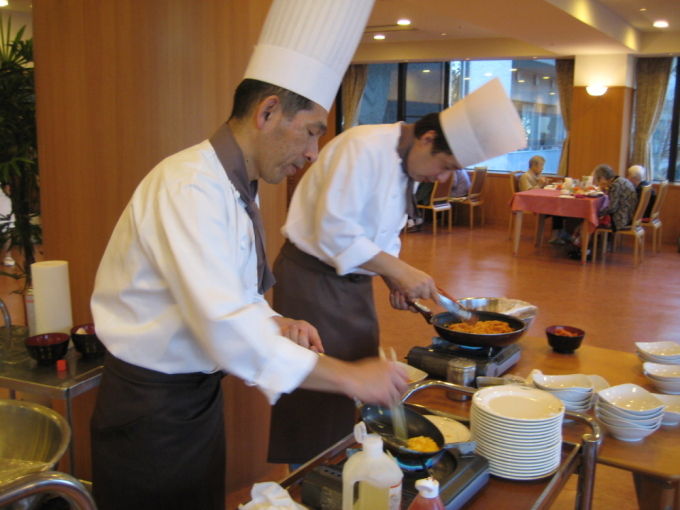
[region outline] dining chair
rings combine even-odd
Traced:
[[[448,229],[451,230],[452,220],[452,207],[449,201],[449,196],[453,181],[453,172],[451,172],[447,180],[443,182],[436,181],[433,187],[427,204],[417,204],[417,208],[425,210],[430,210],[432,214],[433,235],[437,233],[438,214],[448,211]]]
[[[509,181],[511,192],[511,199],[519,190],[519,182],[520,178],[523,173],[522,171],[513,171],[509,173]],[[508,232],[508,238],[511,239],[512,237],[512,230],[513,224],[514,214],[512,210],[509,211]]]
[[[592,261],[596,260],[598,248],[598,239],[602,238],[602,255],[603,261],[605,256],[607,248],[607,242],[609,233],[613,233],[614,236],[612,246],[616,246],[620,240],[620,236],[630,236],[634,237],[634,265],[636,266],[644,259],[644,240],[645,232],[642,226],[642,218],[650,199],[651,191],[651,184],[642,187],[641,195],[631,221],[631,224],[619,230],[615,231],[611,228],[607,227],[598,227],[593,234]]]
[[[484,203],[483,196],[484,187],[487,171],[487,167],[475,167],[473,173],[472,179],[469,192],[465,197],[449,197],[450,203],[454,205],[458,204],[467,205],[469,209],[469,214],[470,228],[473,228],[474,222],[474,210],[476,207],[480,207],[480,225],[483,225],[484,221],[484,211],[482,207]]]
[[[652,248],[653,252],[660,252],[660,248],[662,236],[662,222],[660,218],[660,214],[663,206],[668,189],[668,181],[666,180],[660,183],[657,190],[656,200],[653,205],[649,218],[643,218],[642,223],[642,227],[646,230],[652,229]]]

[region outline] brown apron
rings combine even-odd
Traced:
[[[378,355],[379,329],[373,298],[372,276],[353,274],[339,277],[334,268],[299,250],[290,242],[286,241],[274,265],[274,272],[277,282],[274,288],[274,309],[286,317],[306,320],[317,328],[323,342],[326,354],[344,360],[350,361]],[[304,390],[297,390],[290,394],[283,395],[272,409],[268,461],[280,463],[302,463],[316,455],[351,432],[356,419],[355,404],[353,400],[342,395]]]
[[[104,371],[91,424],[93,480],[93,496],[99,510],[185,510],[190,509],[223,510],[225,506],[225,446],[223,410],[223,398],[220,383],[223,373],[165,374],[126,363],[108,354],[104,364]]]

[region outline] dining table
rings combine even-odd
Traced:
[[[608,197],[604,194],[590,196],[586,195],[571,194],[562,190],[538,188],[525,191],[514,193],[510,204],[511,212],[514,218],[513,243],[513,254],[518,256],[523,218],[523,212],[532,212],[538,214],[538,221],[535,244],[539,247],[542,241],[543,227],[547,216],[557,216],[578,218],[582,220],[581,225],[581,263],[587,263],[588,248],[590,237],[599,224],[599,213],[608,203]]]
[[[680,427],[663,427],[639,442],[627,442],[617,439],[605,432],[602,436],[596,462],[630,472],[634,482],[639,508],[643,510],[680,510]],[[613,350],[585,344],[571,354],[561,354],[552,350],[544,336],[527,334],[519,340],[521,355],[518,363],[508,371],[515,376],[526,378],[533,369],[540,369],[545,375],[578,374],[596,374],[604,378],[611,386],[627,383],[637,384],[651,391],[656,391],[642,372],[642,362],[634,352],[634,347],[624,350]],[[550,480],[554,490],[539,481],[530,483],[507,480],[492,476],[489,484],[474,498],[464,505],[463,509],[491,508],[499,505],[503,508],[548,508],[565,481]],[[469,417],[470,401],[450,400],[445,389],[434,387],[412,395],[408,403],[444,411],[465,420]],[[566,421],[563,430],[565,445],[578,443],[589,431],[581,420]],[[345,448],[354,441],[349,436],[309,463],[327,463],[332,456],[341,455]],[[305,465],[281,481],[281,485],[295,493],[305,470]],[[584,416],[594,418],[591,410]]]

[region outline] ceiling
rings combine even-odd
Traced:
[[[376,0],[356,61],[417,60],[464,57],[481,58],[529,56],[571,56],[581,54],[611,54],[624,53],[654,55],[680,55],[680,0]],[[9,0],[10,5],[0,10],[30,12],[33,0]],[[671,25],[666,29],[653,28],[652,21],[665,18]],[[394,24],[401,16],[412,20],[411,27],[399,27]],[[372,37],[376,31],[386,34],[386,41],[376,42]]]
[[[450,57],[467,56],[471,58],[525,56],[570,56],[582,54],[680,54],[680,0],[395,0],[376,0],[358,55],[358,61],[390,60],[392,55],[401,55],[407,59],[420,60],[446,55]],[[665,29],[653,28],[652,21],[665,18],[671,26]],[[401,16],[412,20],[411,27],[399,27],[394,24]],[[374,41],[372,37],[377,31],[386,35],[385,41]]]

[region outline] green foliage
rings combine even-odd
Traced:
[[[11,276],[15,278],[26,278],[26,284],[30,285],[30,264],[35,261],[35,245],[41,243],[42,234],[39,222],[39,189],[35,110],[35,96],[32,39],[23,40],[24,26],[11,36],[11,16],[5,21],[0,13],[0,182],[11,199],[14,218],[13,226],[4,225],[0,230],[0,246],[11,238],[11,247],[22,254],[18,272],[11,272],[0,271],[0,275]],[[5,221],[10,218],[0,218]]]

